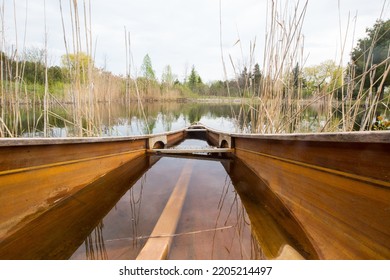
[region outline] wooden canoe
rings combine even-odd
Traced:
[[[262,188],[264,197],[269,197],[267,207],[271,212],[269,225],[278,229],[274,222],[280,223],[286,240],[298,232],[304,233],[305,238],[297,241],[301,246],[300,255],[306,258],[333,259],[390,259],[390,132],[367,132],[277,135],[250,135],[219,132],[201,125],[194,125],[186,129],[154,135],[98,138],[35,139],[0,139],[0,258],[11,258],[9,244],[23,240],[31,222],[37,219],[42,219],[63,201],[76,194],[89,193],[84,188],[102,179],[106,174],[115,173],[132,163],[139,167],[132,176],[136,179],[150,164],[139,164],[148,153],[168,154],[225,154],[237,160],[234,164],[225,166],[235,185],[241,186],[238,191],[244,203],[247,195],[243,177],[249,172],[241,168],[242,164],[257,177],[256,187]],[[166,149],[187,138],[204,139],[217,148],[199,151],[195,150],[170,150]],[[272,238],[260,232],[253,232],[260,244],[268,250],[267,258],[280,258],[284,240],[267,243]],[[252,223],[265,223],[257,211],[248,211]],[[285,211],[272,210],[276,204],[284,205]],[[47,258],[58,258],[54,253]]]

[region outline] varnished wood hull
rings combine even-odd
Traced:
[[[80,138],[58,139],[0,139],[0,242],[32,221],[50,209],[59,202],[71,196],[109,172],[129,162],[137,159],[146,153],[149,143],[149,139],[157,135],[151,136],[108,138]],[[163,136],[167,139],[167,145],[172,145],[184,139],[184,131],[176,131]]]
[[[15,231],[0,243],[0,259],[69,259],[77,248],[82,245],[85,239],[117,202],[150,167],[155,162],[150,162],[147,157],[144,155],[127,162],[90,183],[73,195],[65,198],[49,207],[42,213],[34,218],[26,221],[22,227],[18,227]]]

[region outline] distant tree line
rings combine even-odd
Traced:
[[[383,98],[385,90],[390,84],[390,61],[389,56],[390,34],[390,20],[386,21],[377,21],[372,28],[367,28],[367,37],[360,39],[351,53],[351,61],[347,67],[343,67],[330,60],[325,61],[317,65],[307,67],[303,67],[297,64],[283,83],[301,94],[296,98],[309,98],[314,95],[325,92],[332,92],[335,98],[342,99],[347,91],[344,87],[354,80],[352,98],[357,98],[362,88],[372,88],[374,92]],[[139,76],[131,79],[137,82],[139,91],[142,96],[146,96],[159,98],[174,92],[178,93],[183,96],[199,96],[222,97],[262,97],[262,82],[265,78],[258,63],[249,69],[245,67],[239,71],[236,77],[226,81],[219,80],[205,83],[193,64],[189,75],[185,77],[183,81],[179,81],[178,76],[174,74],[170,65],[165,66],[160,80],[156,77],[156,73],[152,65],[151,57],[146,53],[141,66]],[[45,85],[45,75],[44,50],[31,49],[18,59],[3,52],[0,53],[2,79],[10,82],[18,80],[27,84]],[[91,57],[83,53],[64,55],[61,60],[61,66],[51,66],[47,68],[47,76],[49,85],[70,83],[76,77],[82,83],[86,83],[89,69],[103,73],[103,71],[96,68]],[[115,76],[108,72],[104,72],[105,76]],[[122,76],[123,84],[125,79],[131,78]]]
[[[43,85],[45,82],[45,66],[42,59],[28,59],[20,61],[8,56],[3,52],[0,53],[1,61],[1,68],[3,80],[11,81],[15,81],[17,79],[22,82],[29,84],[39,84]],[[64,81],[64,76],[62,68],[59,66],[52,66],[47,68],[48,80],[49,84],[53,84]]]

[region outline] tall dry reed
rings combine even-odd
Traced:
[[[376,34],[373,39],[372,44],[364,54],[365,59],[365,69],[361,75],[356,75],[352,62],[350,67],[343,67],[344,63],[341,58],[346,50],[345,46],[351,25],[349,15],[346,30],[342,30],[340,22],[340,59],[331,84],[312,92],[312,98],[303,100],[303,88],[302,69],[305,65],[304,46],[304,38],[302,30],[309,0],[297,1],[292,6],[290,1],[269,0],[267,4],[267,13],[265,43],[264,48],[261,80],[256,91],[250,77],[246,78],[244,85],[240,90],[243,94],[248,91],[252,97],[248,106],[244,105],[236,119],[249,128],[243,132],[256,133],[289,133],[302,131],[302,121],[308,113],[309,107],[321,105],[325,113],[326,117],[320,124],[317,132],[351,131],[356,129],[363,130],[370,129],[377,116],[377,107],[383,103],[388,111],[389,100],[381,100],[381,94],[385,81],[390,71],[390,56],[378,65],[373,64],[373,51],[379,39]],[[385,65],[385,72],[374,81],[376,68]],[[251,44],[250,54],[249,69],[253,68],[251,62],[254,50]],[[369,87],[365,86],[364,82],[367,77],[371,77]],[[234,73],[239,73],[231,58]]]

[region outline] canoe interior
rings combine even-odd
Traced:
[[[85,218],[76,223],[70,218],[59,225],[54,233],[60,235],[69,228],[88,224],[79,234],[61,242],[68,245],[49,252],[52,244],[41,243],[41,251],[47,250],[46,257],[56,259],[60,254],[68,256],[97,222],[101,216],[108,211],[108,206],[93,210],[79,203],[67,204],[63,203],[79,196],[92,197],[106,206],[119,199],[124,190],[119,186],[112,185],[112,197],[98,197],[99,188],[110,182],[110,178],[120,176],[124,173],[130,174],[131,181],[137,180],[155,162],[145,155],[154,148],[171,147],[187,138],[205,140],[213,146],[234,150],[230,155],[193,155],[203,159],[221,161],[233,182],[244,204],[253,206],[255,200],[260,209],[249,207],[248,214],[252,224],[258,224],[253,233],[268,258],[277,258],[286,241],[306,259],[390,259],[390,180],[389,176],[390,148],[390,133],[386,132],[307,135],[244,135],[223,133],[198,125],[190,128],[160,135],[116,138],[44,139],[0,139],[0,202],[2,209],[0,216],[0,258],[37,258],[37,255],[28,255],[14,250],[13,243],[27,240],[29,235],[41,236],[46,226],[36,229],[33,222],[39,220],[43,226],[55,215],[69,211],[80,211]],[[247,185],[255,186],[261,195],[253,201]],[[274,237],[257,229],[267,224],[275,232]],[[262,208],[270,210],[270,214],[264,215]],[[154,142],[149,141],[151,137],[155,138]]]

